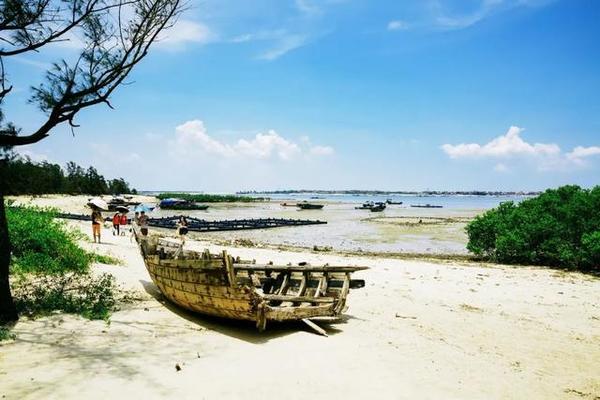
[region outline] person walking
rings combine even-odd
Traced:
[[[104,221],[104,220],[100,211],[98,208],[94,207],[91,215],[92,225],[92,230],[94,243],[100,243],[101,241],[101,227]]]
[[[124,227],[121,230],[121,235],[124,236],[125,236],[126,232],[125,233],[125,228],[128,223],[128,221],[127,214],[124,212],[122,212],[119,218],[119,225]]]
[[[185,216],[180,216],[180,217],[177,224],[177,232],[182,242],[182,246],[185,242],[185,236],[187,235],[188,231],[188,225],[187,220]]]
[[[117,211],[117,213],[115,213],[112,219],[113,227],[113,236],[116,234],[118,237],[120,233],[120,215]]]
[[[138,218],[138,222],[140,229],[141,234],[145,237],[148,235],[148,216],[146,215],[145,211],[141,211],[139,216]]]

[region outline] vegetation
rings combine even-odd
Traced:
[[[200,194],[179,193],[173,192],[167,192],[165,193],[161,193],[158,195],[156,197],[162,200],[168,198],[176,198],[183,199],[188,201],[197,202],[209,203],[222,202],[249,202],[262,201],[265,199],[261,197],[256,197],[233,195]]]
[[[64,223],[53,218],[53,211],[31,207],[9,207],[5,208],[10,228],[9,232],[13,247],[11,271],[16,305],[18,312],[30,315],[48,314],[54,311],[61,311],[80,314],[88,318],[97,319],[106,319],[115,305],[116,284],[113,277],[106,274],[96,277],[90,274],[89,268],[92,262],[112,262],[113,258],[90,253],[78,246],[77,241],[80,237],[80,232],[68,230]]]
[[[121,178],[106,180],[93,166],[85,169],[73,162],[68,162],[64,171],[58,164],[46,162],[34,162],[27,158],[19,157],[12,153],[6,159],[5,167],[0,170],[1,178],[6,185],[5,194],[10,195],[63,193],[96,195],[109,194],[136,193],[135,189],[131,189],[126,181]]]
[[[600,185],[590,189],[583,189],[578,186],[564,186],[557,189],[551,189],[534,198],[518,203],[506,202],[476,218],[466,227],[469,238],[467,249],[477,255],[498,262],[516,264],[544,265],[574,269],[600,271]]]

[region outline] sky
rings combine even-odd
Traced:
[[[119,88],[112,97],[113,110],[103,105],[80,112],[74,136],[68,127],[60,126],[41,142],[18,150],[31,158],[63,164],[72,160],[84,166],[93,165],[107,177],[123,177],[140,190],[193,190],[211,192],[290,189],[475,190],[540,190],[565,184],[577,184],[587,187],[600,184],[600,2],[593,0],[270,0],[192,0],[189,9],[133,72],[127,85]],[[27,132],[35,130],[45,116],[30,103],[30,86],[39,84],[49,63],[75,55],[79,48],[75,41],[57,44],[39,53],[13,57],[5,62],[14,91],[4,106],[5,116]]]

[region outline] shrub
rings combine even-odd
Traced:
[[[67,273],[63,275],[38,275],[34,277],[25,275],[18,277],[13,287],[16,306],[19,313],[33,316],[49,314],[54,311],[61,311],[69,313],[76,313],[90,319],[107,319],[117,303],[115,295],[117,287],[114,277],[108,274],[103,274],[98,277],[87,274]]]
[[[557,189],[550,189],[535,198],[529,199],[517,204],[507,202],[475,218],[466,228],[469,238],[467,249],[476,255],[498,262],[556,266],[587,270],[600,270],[600,186],[588,190],[575,186],[564,186]]]
[[[117,287],[113,276],[106,274],[96,277],[88,271],[92,262],[119,263],[115,258],[87,252],[78,245],[77,241],[83,237],[80,231],[68,229],[64,222],[54,218],[54,211],[32,207],[16,207],[8,206],[7,211],[10,238],[13,246],[11,270],[14,297],[18,312],[30,315],[42,315],[57,311],[80,314],[91,319],[106,319],[115,307]]]
[[[13,255],[12,272],[56,274],[67,272],[86,272],[93,257],[76,243],[80,233],[68,230],[64,222],[54,219],[54,212],[50,210],[31,207],[6,207],[10,238],[13,248]]]

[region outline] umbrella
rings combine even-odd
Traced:
[[[107,210],[108,208],[108,206],[106,202],[102,199],[98,197],[97,197],[90,199],[87,204],[89,205],[88,206],[94,207],[103,210]]]
[[[142,212],[143,211],[147,213],[152,211],[154,209],[144,204],[140,204],[135,207],[134,211],[138,212]]]
[[[114,208],[116,209],[115,210],[119,212],[126,213],[130,212],[129,211],[128,207],[124,206],[118,206]]]

